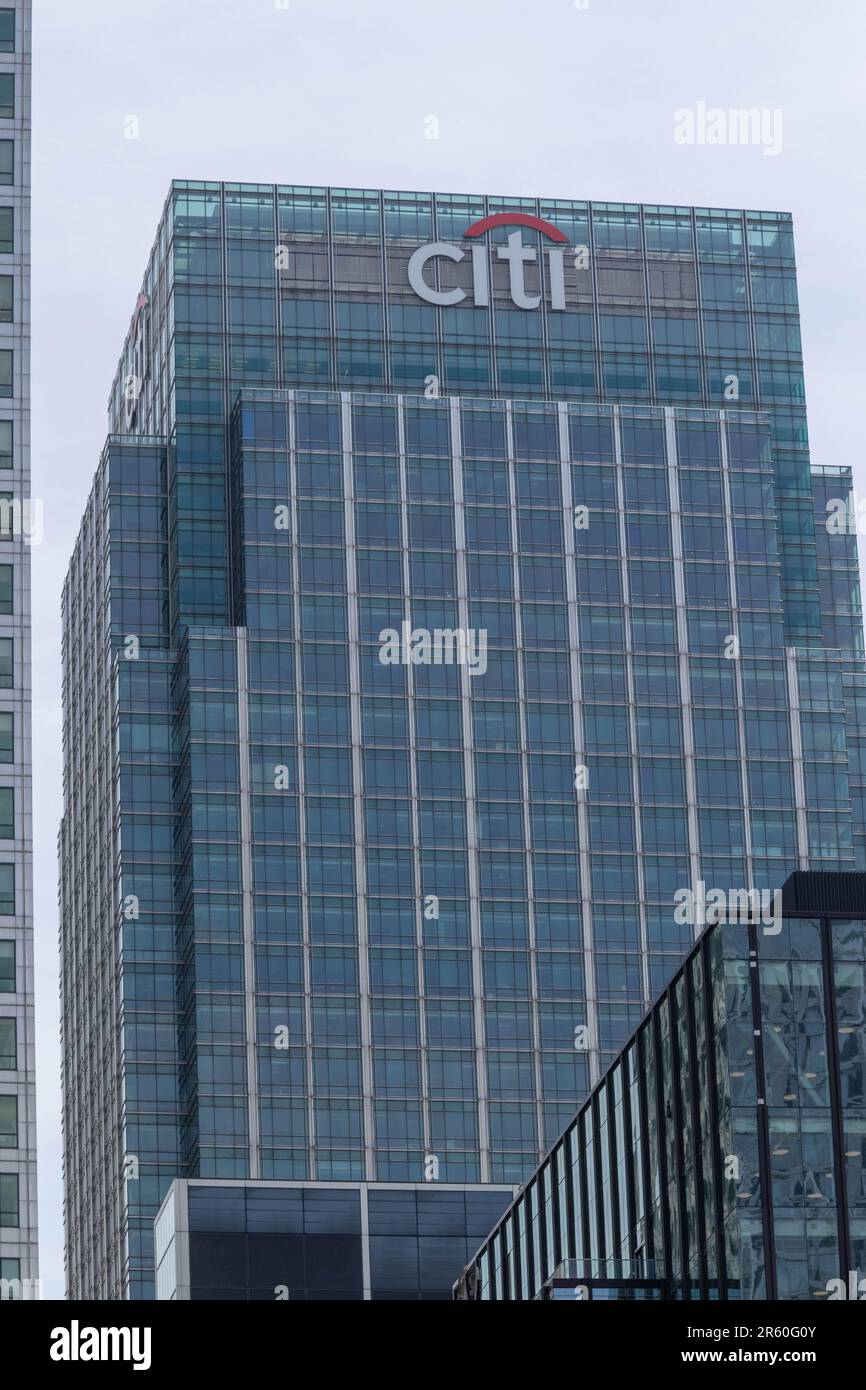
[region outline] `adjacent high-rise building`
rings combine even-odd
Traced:
[[[65,1179],[69,1289],[73,1297],[153,1296],[153,1219],[162,1200],[160,1256],[187,1222],[205,1236],[235,1231],[245,1261],[271,1218],[300,1241],[287,1266],[222,1281],[251,1295],[321,1296],[328,1283],[298,1263],[310,1229],[357,1240],[362,1295],[446,1296],[421,1241],[455,1236],[455,1187],[465,1191],[466,1248],[496,1185],[503,1207],[574,1113],[693,943],[710,891],[776,889],[792,870],[861,867],[866,846],[860,754],[865,674],[849,468],[809,468],[790,217],[778,213],[180,181],[171,188],[109,400],[109,434],[64,589],[65,810],[61,834]],[[390,1205],[381,1185],[406,1189],[404,1214],[375,1237],[364,1222]],[[162,1262],[168,1297],[207,1283]],[[322,1217],[335,1183],[354,1197]]]
[[[864,1298],[866,1283],[866,873],[795,873],[781,890],[778,914],[755,900],[722,904],[721,921],[709,926],[590,1097],[455,1284],[456,1297],[469,1300],[699,1299],[833,1301]],[[196,1249],[195,1224],[187,1240]]]
[[[30,545],[39,539],[40,512],[30,497],[30,191],[31,0],[18,0],[17,4],[0,7],[0,1298],[34,1297],[37,1290],[37,1224],[32,853]]]

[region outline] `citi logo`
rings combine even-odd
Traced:
[[[521,212],[508,213],[502,212],[486,217],[468,227],[463,235],[474,242],[470,249],[472,265],[472,300],[476,306],[485,307],[491,303],[487,246],[477,239],[490,229],[502,226],[529,227],[539,232],[555,244],[546,248],[550,309],[561,311],[566,310],[564,250],[568,240],[562,231],[546,220]],[[465,249],[452,243],[434,242],[420,246],[408,261],[408,278],[410,286],[420,298],[434,305],[453,306],[468,298],[467,291],[459,287],[443,290],[436,289],[429,282],[427,267],[431,261],[442,258],[458,263],[465,258]],[[528,292],[525,281],[525,266],[538,263],[539,247],[524,245],[520,229],[508,234],[506,245],[496,247],[496,257],[508,264],[510,298],[513,304],[523,310],[536,309],[541,301],[541,295]],[[577,269],[587,269],[589,265],[589,247],[574,247],[574,264]]]

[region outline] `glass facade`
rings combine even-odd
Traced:
[[[851,490],[849,470],[825,470],[811,485],[801,393],[790,220],[780,215],[245,186],[173,185],[109,404],[111,430],[64,589],[65,812],[61,835],[67,1245],[71,1296],[152,1296],[152,1219],[173,1178],[291,1182],[509,1184],[522,1181],[611,1061],[692,943],[702,921],[678,911],[676,895],[699,886],[772,891],[794,868],[855,868],[864,844],[858,751],[862,640],[855,536],[826,530],[826,502]],[[517,284],[505,213],[552,226],[572,247],[557,263],[546,232],[520,222],[525,279]],[[412,256],[432,245],[421,288],[460,302],[430,304],[413,290]],[[769,388],[784,355],[788,395]]]
[[[468,1186],[346,1183],[212,1183],[179,1180],[172,1185],[156,1219],[156,1297],[164,1300],[347,1301],[442,1301],[450,1299],[454,1270],[466,1259],[491,1218],[495,1220],[513,1194],[512,1189]]]
[[[0,9],[0,1299],[30,1297],[38,1285],[34,994],[33,953],[30,617],[30,547],[41,525],[38,507],[30,498],[30,146],[31,0]]]
[[[723,922],[710,926],[600,1083],[456,1283],[455,1297],[472,1300],[643,1298],[812,1300],[851,1298],[851,1272],[862,1270],[866,1253],[866,919],[866,875],[798,873],[783,891],[784,917],[774,922]]]

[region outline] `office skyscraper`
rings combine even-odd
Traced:
[[[38,538],[39,516],[30,501],[30,192],[31,4],[21,0],[14,6],[0,7],[0,1291],[0,1297],[34,1297],[37,1265],[36,1134],[32,886],[30,604],[30,543]]]
[[[845,467],[809,471],[790,218],[782,214],[284,187],[174,183],[168,198],[109,402],[110,432],[64,589],[65,801],[61,846],[67,1251],[72,1296],[149,1296],[153,1287],[153,1216],[173,1179],[259,1183],[508,1185],[525,1179],[683,957],[701,924],[678,904],[682,889],[775,889],[793,868],[855,868],[865,853],[858,741],[864,675],[855,536],[823,524],[851,488]]]

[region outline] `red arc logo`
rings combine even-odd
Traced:
[[[565,234],[551,223],[530,214],[518,212],[512,213],[502,213],[493,214],[474,223],[463,233],[464,237],[471,238],[479,236],[491,228],[508,225],[520,225],[537,230],[558,243],[565,243],[568,239]]]

